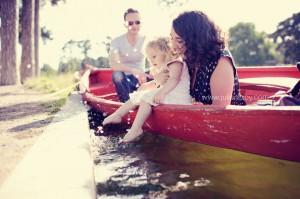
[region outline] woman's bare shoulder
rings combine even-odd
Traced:
[[[233,66],[231,61],[229,57],[222,56],[218,61],[217,65],[215,69],[214,73],[219,73],[219,72],[221,73],[228,72],[232,73],[233,71],[233,67],[235,66]]]
[[[232,63],[229,58],[225,57],[221,57],[218,61],[217,65],[215,69],[212,74],[211,79],[211,83],[217,81],[219,81],[221,79],[233,79],[234,77],[234,71]]]
[[[217,67],[219,66],[226,65],[224,66],[229,66],[233,67],[232,63],[229,57],[223,56],[219,58],[217,65]]]

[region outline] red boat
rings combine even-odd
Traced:
[[[240,81],[241,92],[247,102],[247,106],[228,106],[225,108],[209,105],[161,105],[154,108],[152,114],[145,124],[144,127],[153,132],[187,141],[196,142],[213,146],[232,149],[276,158],[287,160],[300,162],[300,106],[275,106],[269,105],[265,106],[257,105],[257,103],[273,102],[269,100],[265,100],[279,91],[287,91],[295,85],[300,79],[300,73],[296,66],[278,66],[274,67],[244,67],[238,68],[238,73]],[[111,69],[100,69],[92,72],[89,76],[89,91],[83,94],[83,99],[92,107],[97,110],[110,114],[123,104],[118,101],[111,78]],[[123,118],[123,123],[131,123],[135,117],[136,111],[132,111],[127,116]]]

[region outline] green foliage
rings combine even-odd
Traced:
[[[44,43],[45,43],[49,40],[53,40],[53,36],[52,31],[47,29],[46,27],[42,27],[41,30],[41,36]],[[59,3],[66,3],[66,0],[40,0],[40,6],[43,7],[47,4],[45,3],[48,2],[53,6],[58,6]]]
[[[77,46],[81,49],[83,54],[84,54],[84,57],[88,57],[88,52],[91,48],[91,44],[90,40],[81,40],[83,41],[78,41],[77,44]]]
[[[109,59],[106,57],[101,57],[101,56],[97,58],[96,63],[94,66],[96,66],[98,68],[109,68]]]
[[[88,52],[91,48],[92,47],[91,42],[90,40],[83,40],[77,41],[73,40],[69,40],[63,47],[62,49],[65,54],[68,53],[72,55],[72,53],[75,47],[79,49],[86,59],[87,56],[88,58]]]
[[[81,59],[77,58],[70,58],[70,59],[64,62],[61,61],[59,64],[58,71],[59,75],[61,73],[67,73],[76,71],[80,69],[81,61]]]
[[[93,66],[97,68],[108,68],[109,66],[109,61],[107,57],[103,57],[102,56],[98,57],[97,59],[95,59],[88,57],[82,60],[82,63],[85,63]]]
[[[26,80],[24,86],[28,88],[50,94],[46,99],[50,98],[50,101],[46,101],[43,105],[49,109],[47,110],[51,113],[55,113],[60,110],[61,107],[65,104],[66,100],[69,95],[71,91],[73,91],[75,86],[73,73],[60,74],[60,75],[56,74],[48,75],[42,73],[39,77],[30,78]]]
[[[90,40],[81,40],[77,41],[73,40],[69,40],[63,47],[62,49],[63,51],[63,55],[61,59],[62,60],[59,64],[59,68],[58,71],[59,73],[74,72],[80,70],[81,64],[84,63],[91,65],[98,68],[108,68],[109,66],[109,61],[107,57],[105,57],[101,56],[95,59],[90,57],[89,57],[88,53],[92,48],[92,44]],[[104,44],[106,48],[107,52],[109,52],[110,47],[111,37],[107,36],[106,41],[101,42]],[[77,50],[77,54],[73,51],[75,51]],[[82,59],[78,57],[80,57],[85,57]]]
[[[49,64],[44,64],[42,68],[41,69],[41,73],[42,75],[51,76],[49,75],[54,75],[58,72],[52,68]]]
[[[60,93],[60,95],[65,96],[69,95],[67,94],[73,89],[71,88],[74,83],[74,78],[73,73],[67,73],[65,74],[57,74],[49,75],[41,74],[39,77],[29,78],[25,81],[25,87],[39,91],[41,91],[47,93],[53,93],[58,92],[66,88],[70,88],[64,92]]]
[[[48,30],[46,27],[42,27],[41,30],[41,37],[43,41],[44,45],[48,40],[53,40],[53,36],[52,31]]]
[[[62,48],[63,52],[63,55],[59,64],[58,72],[61,73],[74,72],[80,70],[82,63],[85,63],[93,66],[99,68],[108,68],[109,66],[109,59],[106,57],[100,56],[96,59],[89,57],[89,52],[92,48],[92,42],[89,40],[69,40]],[[110,36],[107,36],[105,41],[101,43],[106,46],[106,50],[109,54],[111,39],[111,37]],[[76,52],[77,49],[77,54]]]
[[[66,3],[67,0],[40,0],[40,4],[42,7],[46,5],[46,2],[48,2],[53,6],[58,6],[58,4],[62,2],[62,3]]]
[[[278,43],[278,47],[277,49],[284,53],[284,63],[289,64],[293,64],[300,60],[300,11],[299,13],[293,14],[293,16],[279,23],[279,24],[276,31],[270,35],[274,40],[274,41]]]
[[[103,46],[104,45],[107,52],[109,55],[111,40],[113,39],[109,36],[107,36],[105,41],[102,42]]]
[[[101,56],[96,59],[90,58],[91,57],[87,57],[82,60],[78,58],[71,58],[68,60],[64,62],[61,61],[59,64],[58,73],[65,73],[74,72],[80,70],[81,68],[82,63],[85,63],[93,66],[99,68],[108,68],[109,66],[109,61],[107,57],[101,57]]]
[[[190,0],[158,0],[158,4],[163,7],[171,8],[172,7],[177,7],[182,6],[188,2]]]
[[[90,58],[86,58],[82,60],[82,63],[85,63],[93,66],[97,68],[108,68],[109,66],[109,61],[107,57],[103,57],[101,56],[96,59]]]
[[[255,32],[255,25],[251,23],[238,23],[237,25],[229,29],[230,38],[229,41],[229,47],[238,65],[244,65],[242,66],[253,65],[268,65],[273,64],[271,65],[277,64],[280,60],[279,61],[280,56],[276,53],[275,49],[276,47],[268,37],[266,33],[262,32]]]
[[[50,114],[54,114],[54,113],[58,112],[65,103],[67,99],[66,97],[64,97],[48,102],[41,104],[47,108]]]
[[[66,0],[49,0],[52,6],[56,6],[61,2],[66,3]]]

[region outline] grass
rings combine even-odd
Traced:
[[[60,109],[65,103],[67,99],[67,97],[63,98],[59,98],[52,101],[51,101],[41,104],[47,108],[50,114],[53,114],[59,111]]]
[[[55,97],[54,100],[47,102],[42,105],[46,106],[51,114],[58,112],[60,109],[65,103],[71,91],[73,91],[75,86],[74,77],[72,73],[67,73],[65,74],[59,74],[61,75],[53,74],[49,75],[45,74],[42,74],[38,77],[30,78],[25,81],[25,87],[31,89],[45,93],[48,93]]]

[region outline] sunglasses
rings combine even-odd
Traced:
[[[127,21],[124,23],[128,26],[133,26],[134,24],[139,25],[142,23],[138,20],[136,21]]]

